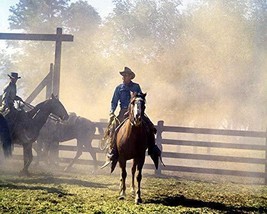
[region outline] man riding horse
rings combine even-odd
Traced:
[[[119,101],[120,103],[120,110],[119,114],[117,118],[123,124],[124,119],[128,117],[128,107],[130,103],[131,96],[131,92],[137,94],[142,92],[139,84],[131,81],[135,78],[135,74],[129,67],[125,67],[123,71],[119,72],[122,76],[123,83],[116,87],[113,95],[111,103],[110,118],[110,124],[114,120],[115,116],[114,113],[117,107]],[[160,157],[161,153],[160,149],[155,144],[155,138],[154,134],[156,134],[156,129],[154,125],[146,115],[144,115],[143,120],[147,129],[149,137],[148,153],[151,157],[154,163],[156,168],[158,168],[158,158]],[[113,168],[115,163],[116,163],[118,158],[118,154],[117,149],[115,145],[115,136],[111,136],[110,147],[110,151],[107,155],[107,161],[104,166],[111,162],[111,168]],[[114,134],[115,135],[120,127],[120,125]]]
[[[23,102],[23,100],[18,96],[17,95],[17,85],[16,87],[17,80],[21,78],[21,77],[18,76],[18,73],[14,72],[10,72],[12,73],[8,74],[10,81],[4,88],[2,96],[2,106],[0,107],[0,111],[7,120],[9,125],[9,129],[12,130],[12,128],[14,125],[15,121],[18,116],[22,116],[23,115],[18,113],[20,112],[14,107],[14,103],[15,101],[19,101]]]

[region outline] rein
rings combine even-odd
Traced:
[[[50,114],[49,117],[50,119],[55,121],[58,122],[62,120],[57,116],[53,114]],[[35,108],[35,106],[31,105],[31,104],[24,101],[22,101],[23,103],[24,104],[31,110]],[[33,117],[35,117],[35,116],[39,111],[38,109],[37,111]]]

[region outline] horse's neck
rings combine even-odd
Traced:
[[[38,111],[40,109],[36,107],[34,108],[29,111],[27,111],[27,114],[29,118],[33,118]]]
[[[40,108],[38,107],[37,111],[31,111],[27,114],[30,116],[31,116],[31,127],[37,130],[40,130],[46,122],[51,112],[51,111],[49,107],[41,106]]]

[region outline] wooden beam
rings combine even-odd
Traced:
[[[36,88],[29,96],[25,101],[27,103],[31,103],[43,89],[43,88],[47,86],[48,81],[52,79],[51,78],[52,73],[48,73],[46,77],[42,80]]]
[[[51,76],[49,80],[47,76],[42,82],[41,82],[28,98],[27,100],[30,102],[35,98],[46,85],[43,84],[47,84],[47,89],[46,93],[47,95],[53,93],[59,97],[60,79],[61,54],[62,43],[63,41],[67,41],[72,42],[74,37],[71,35],[66,34],[62,34],[62,28],[57,28],[56,34],[35,34],[13,33],[0,33],[0,40],[29,40],[34,41],[32,40],[39,41],[54,41],[56,42],[55,47],[55,60],[54,65],[53,72],[51,72],[51,65],[50,68],[50,72]],[[53,83],[51,83],[51,78],[52,80]]]
[[[63,34],[59,35],[53,34],[32,34],[14,33],[0,33],[0,40],[27,40],[44,41],[73,41],[73,35]]]
[[[53,82],[53,94],[59,97],[60,80],[60,76],[61,58],[61,52],[62,42],[61,40],[57,40],[55,46],[55,60],[54,65]],[[62,34],[62,28],[57,28],[56,35],[60,38]]]

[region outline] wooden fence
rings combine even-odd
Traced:
[[[188,160],[207,161],[210,163],[215,162],[222,162],[224,166],[226,162],[230,166],[232,165],[234,169],[224,169],[209,167],[211,168],[188,166],[170,165],[166,165],[166,167],[161,167],[158,173],[162,173],[163,170],[195,173],[218,175],[223,175],[258,178],[263,179],[265,184],[267,184],[267,132],[251,131],[230,130],[182,127],[168,126],[164,126],[163,121],[159,121],[158,124],[157,144],[163,148],[163,158],[172,158]],[[171,139],[163,138],[163,134],[168,132],[171,133],[184,133],[198,135],[202,135],[204,139],[206,138],[211,139],[211,137],[219,136],[220,139],[224,135],[228,141],[221,142],[219,141],[193,140]],[[181,152],[165,152],[164,147],[167,145],[176,145],[188,147],[196,147],[207,148],[207,154],[197,154]],[[215,152],[217,148],[224,151],[231,150],[234,155],[222,155],[222,151],[214,155],[211,151],[212,148]],[[235,163],[239,163],[240,167],[235,167]],[[247,163],[253,165],[252,167],[247,167]],[[229,139],[235,140],[229,142]],[[242,168],[241,164],[245,164]],[[243,168],[247,170],[239,170]],[[252,170],[248,170],[248,168],[252,168]]]
[[[165,167],[160,165],[158,170],[153,171],[158,175],[180,173],[184,173],[204,175],[215,175],[233,176],[237,178],[250,178],[261,179],[260,183],[267,184],[267,133],[260,131],[248,131],[232,130],[218,129],[196,128],[172,126],[165,126],[163,121],[159,121],[156,126],[157,130],[156,140],[157,144],[162,150],[162,156]],[[60,145],[60,151],[76,151],[75,145]],[[98,156],[98,160],[99,166],[103,164],[105,156],[101,150],[97,148]],[[150,158],[146,158],[145,169],[155,170]],[[103,130],[108,124],[104,122],[95,122],[98,129]],[[92,160],[79,159],[78,164],[95,164]],[[99,141],[103,136],[99,134],[95,134],[94,140]],[[61,162],[69,162],[71,158],[61,158]]]

